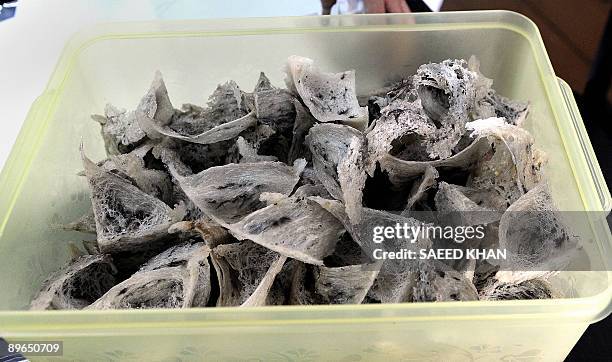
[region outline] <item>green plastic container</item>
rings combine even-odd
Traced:
[[[44,279],[70,258],[66,240],[79,240],[83,235],[59,230],[56,225],[71,221],[87,210],[88,190],[84,179],[75,175],[81,168],[79,145],[83,141],[91,157],[104,157],[99,127],[88,118],[93,113],[101,113],[107,101],[130,110],[147,89],[156,69],[163,71],[173,103],[189,102],[202,103],[219,83],[233,78],[244,90],[253,87],[260,71],[265,71],[276,85],[282,85],[282,67],[289,54],[311,57],[327,70],[356,69],[358,89],[377,87],[392,76],[413,73],[421,63],[475,55],[480,59],[482,72],[495,80],[494,88],[507,97],[532,101],[532,111],[526,127],[535,135],[537,145],[549,154],[548,174],[554,195],[562,210],[610,211],[611,199],[568,86],[556,78],[536,26],[527,18],[509,11],[327,17],[273,18],[105,24],[77,34],[67,46],[45,92],[34,103],[0,179],[0,335],[10,341],[27,340],[63,340],[66,360],[130,360],[163,361],[212,359],[269,360],[363,360],[428,359],[462,361],[478,359],[529,360],[563,360],[588,325],[611,313],[612,275],[609,271],[563,272],[553,281],[572,293],[570,298],[551,300],[452,302],[387,305],[308,306],[171,310],[31,312],[24,310]],[[585,229],[593,240],[587,254],[598,263],[609,263],[612,236],[604,218],[592,216]]]

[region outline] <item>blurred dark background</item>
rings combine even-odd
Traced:
[[[535,22],[538,26],[557,75],[570,84],[575,91],[583,91],[586,85],[592,65],[596,57],[597,52],[612,5],[612,0],[445,0],[441,11],[470,10],[503,9],[515,11],[525,15]],[[612,90],[607,93],[608,100],[612,101]]]
[[[570,84],[576,97],[592,144],[609,187],[612,186],[612,114],[610,106],[612,102],[612,90],[609,85],[612,72],[612,26],[610,22],[612,7],[612,0],[446,0],[441,10],[446,11],[500,9],[512,10],[526,15],[538,25],[556,74]],[[612,361],[612,316],[590,326],[567,358],[567,361]]]

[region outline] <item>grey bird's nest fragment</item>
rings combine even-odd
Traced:
[[[242,303],[241,307],[250,307],[263,306],[269,304],[270,299],[274,297],[270,295],[278,274],[280,273],[288,258],[281,256],[272,263],[254,292],[250,295],[248,299]]]
[[[110,290],[103,296],[94,303],[87,309],[140,309],[163,308],[181,308],[184,304],[183,294],[184,294],[183,284],[184,280],[188,277],[186,271],[180,267],[171,267],[145,272],[137,273],[132,277],[118,284]]]
[[[559,297],[556,292],[546,280],[542,279],[531,279],[517,283],[509,282],[495,282],[485,287],[480,293],[480,299],[485,300],[512,300],[547,299]]]
[[[204,243],[194,243],[174,246],[153,258],[141,267],[139,271],[126,280],[116,285],[87,309],[120,309],[133,308],[138,309],[161,308],[177,308],[204,307],[208,302],[211,290],[210,277],[210,267],[208,261],[210,250]]]
[[[248,163],[266,161],[281,161],[285,162],[286,158],[279,159],[280,152],[270,145],[278,146],[281,149],[286,149],[287,140],[281,135],[277,131],[274,127],[266,124],[260,124],[242,133],[236,140],[234,147],[237,152],[229,151],[225,163]],[[236,156],[232,158],[232,152]]]
[[[314,169],[317,177],[333,197],[344,202],[350,219],[354,222],[358,222],[361,216],[362,202],[362,194],[366,180],[365,165],[366,149],[364,136],[361,132],[347,126],[332,124],[320,124],[312,127],[306,139],[312,154]]]
[[[265,162],[234,164],[212,167],[198,174],[186,177],[179,176],[171,167],[174,176],[185,193],[196,205],[215,221],[224,226],[240,220],[245,216],[263,207],[264,203],[258,197],[264,192],[275,192],[289,195],[293,190],[306,163],[299,159],[293,167],[287,165],[281,162]]]
[[[200,172],[211,167],[224,165],[233,162],[236,158],[236,154],[232,152],[232,147],[237,141],[233,139],[211,144],[200,144],[165,138],[154,146],[151,153],[155,158],[160,160],[165,165],[164,169],[172,167],[181,175],[185,176]]]
[[[279,88],[273,86],[264,74],[261,74],[258,83],[255,88],[254,92],[247,96],[247,100],[248,108],[256,115],[258,127],[265,127],[273,132],[256,146],[262,155],[274,156],[282,162],[291,163],[300,157],[292,157],[290,149],[294,138],[293,131],[296,126],[296,120],[297,112],[295,104],[300,102],[295,99],[295,95],[288,90]]]
[[[378,244],[374,242],[374,228],[380,226],[410,225],[415,226],[420,224],[417,220],[382,211],[364,208],[361,221],[356,224],[352,224],[341,203],[337,201],[327,200],[317,197],[311,197],[312,200],[318,203],[342,222],[354,240],[362,249],[365,255],[372,259],[375,249],[381,248],[387,251],[397,251],[401,249],[408,249],[416,251],[421,248],[427,248],[431,246],[431,240],[419,238],[413,242],[407,239],[390,238],[386,239],[384,244]],[[412,297],[413,280],[416,264],[410,260],[403,260],[387,259],[383,261],[374,261],[370,259],[371,263],[381,264],[376,268],[380,271],[369,292],[370,298],[385,303],[396,303],[408,301]]]
[[[410,191],[409,197],[404,208],[404,212],[401,214],[407,216],[417,203],[423,200],[426,196],[427,191],[433,188],[437,185],[437,178],[439,177],[439,173],[434,167],[428,166],[425,170],[424,174],[419,179],[412,187]]]
[[[520,126],[523,124],[529,112],[529,103],[527,102],[515,101],[497,94],[492,88],[484,98],[476,104],[476,107],[474,119],[484,119],[494,117],[504,118],[509,124]]]
[[[155,120],[161,124],[166,125],[174,110],[168,96],[166,88],[161,77],[161,73],[156,72],[154,80],[150,88],[134,111],[127,111],[124,109],[119,109],[108,103],[105,108],[105,116],[93,115],[92,119],[102,125],[101,131],[105,144],[106,150],[109,155],[115,155],[129,152],[147,139],[147,135],[145,131],[141,126],[139,119],[143,117],[148,117]]]
[[[101,124],[101,132],[105,145],[106,150],[109,155],[114,155],[127,152],[135,147],[146,138],[146,134],[140,127],[137,120],[137,114],[146,110],[140,108],[134,111],[127,111],[124,109],[119,109],[108,103],[105,108],[105,116],[95,115],[91,116],[93,120]]]
[[[183,217],[181,209],[174,210],[160,200],[144,192],[124,179],[109,172],[96,165],[83,154],[82,158],[90,189],[98,239],[98,244],[102,252],[112,252],[146,248],[150,242],[163,238],[167,235],[167,229],[175,222]]]
[[[239,163],[244,163],[264,162],[268,161],[273,162],[278,160],[276,156],[259,155],[256,147],[252,144],[247,141],[242,137],[238,137],[236,143],[240,157]]]
[[[233,80],[218,86],[209,98],[207,107],[200,107],[188,104],[183,106],[183,111],[175,111],[173,117],[168,125],[169,128],[182,135],[193,136],[199,135],[212,130],[221,125],[242,118],[248,113],[246,105],[243,102],[244,94]]]
[[[195,243],[193,244],[185,244],[172,247],[154,257],[141,267],[140,271],[150,271],[179,265],[186,269],[188,277],[183,284],[184,298],[185,306],[204,307],[208,302],[211,290],[210,277],[211,279],[210,266],[208,260],[210,252],[210,248],[203,243]]]
[[[82,309],[94,302],[112,287],[116,283],[115,275],[117,272],[110,256],[106,255],[86,255],[78,258],[54,274],[44,282],[41,289],[31,302],[30,307],[31,310],[77,309]]]
[[[234,138],[247,129],[255,125],[257,120],[253,113],[246,113],[242,104],[242,93],[234,81],[219,86],[210,98],[208,108],[204,109],[191,106],[186,106],[182,112],[175,112],[169,99],[166,88],[160,73],[157,73],[150,90],[140,103],[146,104],[148,109],[155,109],[155,112],[141,112],[137,114],[138,125],[146,133],[149,138],[156,139],[167,137],[189,142],[201,144],[211,144]]]
[[[459,226],[463,225],[467,226],[483,224],[484,225],[498,221],[501,217],[501,213],[484,207],[479,205],[462,193],[459,187],[444,182],[440,182],[438,190],[435,196],[435,204],[436,208],[439,213],[438,217],[444,220],[444,225],[455,225]]]
[[[293,95],[289,91],[282,89],[272,89],[268,90],[262,90],[255,93],[254,98],[254,104],[255,114],[258,119],[269,120],[276,120],[288,118],[290,119],[295,116],[294,99]]]
[[[367,107],[360,107],[357,98],[355,88],[355,72],[352,70],[339,73],[324,73],[316,68],[312,59],[296,56],[291,56],[288,61],[286,82],[289,90],[297,94],[313,116],[320,122],[332,122],[337,121],[352,125],[359,129],[364,129],[367,124],[368,114]]]
[[[503,281],[518,281],[520,273],[511,273],[512,269],[527,272],[548,274],[552,271],[559,270],[568,264],[572,256],[577,250],[577,238],[571,234],[566,225],[568,225],[554,203],[546,183],[541,183],[520,198],[508,208],[501,218],[499,225],[499,245],[508,251],[507,268],[504,278],[497,276]]]
[[[437,157],[431,148],[436,144],[432,142],[436,127],[435,123],[429,119],[421,107],[418,101],[409,102],[402,99],[398,99],[382,109],[380,118],[377,119],[367,131],[368,148],[369,152],[368,171],[371,176],[376,163],[386,155],[390,154],[399,158],[420,161],[428,161]]]
[[[283,265],[280,271],[275,277],[265,302],[266,305],[286,305],[290,304],[290,294],[294,270],[300,262],[292,259],[288,259]]]
[[[144,117],[139,118],[139,123],[143,129],[147,130],[149,137],[157,139],[161,137],[160,135],[193,143],[204,144],[211,144],[234,138],[247,129],[255,125],[257,121],[252,112],[242,117],[217,126],[200,134],[189,136],[183,135],[166,127],[165,128],[153,122],[150,118]]]
[[[216,306],[252,306],[263,305],[270,290],[275,277],[281,270],[286,258],[275,252],[250,241],[246,240],[239,243],[220,245],[212,250],[212,262],[216,272],[220,289],[220,293]]]
[[[374,228],[377,226],[394,226],[397,224],[418,225],[422,224],[414,219],[384,211],[364,208],[363,212],[363,216],[360,222],[356,224],[352,223],[342,204],[334,200],[328,200],[318,197],[310,197],[310,199],[317,203],[340,221],[352,236],[354,241],[361,246],[367,255],[372,255],[374,249],[381,247],[374,242]],[[405,246],[405,241],[397,238],[387,238],[384,243],[388,250],[395,250]],[[419,239],[409,245],[409,248],[416,249],[429,246],[431,242],[427,239]]]
[[[265,91],[276,89],[272,84],[270,80],[264,72],[260,72],[258,79],[254,88],[253,92],[244,94],[243,98],[245,102],[246,108],[253,110],[255,109],[255,102],[254,98],[256,93],[260,92]]]
[[[204,215],[199,219],[191,221],[183,221],[173,224],[167,231],[172,234],[181,233],[197,233],[211,249],[218,245],[235,242],[227,230],[211,219]]]
[[[319,265],[323,264],[323,258],[331,254],[344,228],[338,220],[314,202],[310,200],[290,197],[274,200],[272,204],[248,215],[238,223],[227,226],[231,233],[240,240],[251,240],[267,248],[283,255],[306,263]]]
[[[414,84],[424,111],[437,126],[433,136],[434,141],[429,149],[429,154],[434,159],[444,159],[449,157],[465,131],[465,124],[468,120],[476,102],[486,95],[491,84],[490,80],[484,79],[477,69],[470,69],[466,60],[445,60],[440,63],[431,63],[420,66],[414,78]]]
[[[392,182],[400,184],[424,172],[429,165],[438,169],[457,169],[470,170],[472,174],[466,186],[484,190],[492,190],[499,194],[499,198],[506,204],[504,209],[524,193],[532,188],[542,180],[542,169],[546,162],[546,156],[533,145],[533,137],[522,128],[508,124],[502,118],[489,118],[466,123],[465,127],[468,135],[473,141],[466,147],[456,154],[443,160],[427,161],[409,161],[387,154],[382,157],[379,161],[383,169],[390,173]]]
[[[438,301],[460,301],[479,300],[478,293],[471,280],[467,279],[464,274],[451,269],[440,263],[427,263],[416,272],[416,280],[413,289],[413,301],[417,302]]]
[[[299,101],[294,99],[293,102],[296,113],[295,120],[292,132],[293,135],[288,157],[288,161],[291,162],[299,158],[309,159],[310,153],[307,145],[305,141],[307,135],[311,128],[315,125],[316,121],[314,118]]]
[[[129,153],[111,156],[99,165],[105,170],[123,178],[138,187],[142,191],[167,203],[170,203],[172,198],[172,181],[170,176],[165,171],[154,169],[150,169],[146,167],[144,159],[154,146],[149,143],[145,143]]]
[[[302,173],[300,182],[298,183],[298,187],[291,196],[298,197],[319,196],[324,198],[331,199],[333,198],[319,179],[316,174],[315,168],[306,167]]]
[[[157,124],[164,126],[170,123],[174,114],[174,109],[169,97],[167,89],[162,77],[161,72],[157,71],[153,81],[148,91],[140,102],[137,111],[137,117],[140,118],[143,116],[153,120]]]
[[[429,166],[439,169],[471,170],[483,154],[490,149],[488,141],[484,138],[478,138],[465,148],[456,154],[448,158],[442,160],[426,161],[418,161],[404,160],[389,154],[384,155],[378,161],[382,169],[389,174],[391,182],[395,185],[403,185],[418,176],[423,174]]]
[[[479,189],[494,189],[508,206],[514,202],[526,192],[530,190],[542,180],[541,169],[546,160],[543,154],[533,147],[533,137],[526,131],[516,126],[510,125],[500,118],[480,120],[471,122],[466,125],[472,136],[485,138],[490,142],[491,148],[483,155],[475,166],[467,185]]]
[[[312,304],[361,304],[365,298],[368,291],[371,287],[378,273],[377,267],[371,264],[363,265],[354,265],[339,267],[314,266],[305,264],[299,264],[294,270],[292,287],[290,296],[291,304],[305,305]]]

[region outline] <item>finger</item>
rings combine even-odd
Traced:
[[[331,8],[335,5],[336,1],[337,0],[321,0],[322,8],[322,15],[330,15],[331,11]]]
[[[385,0],[385,7],[387,12],[392,13],[398,13],[409,12],[409,8],[408,8],[405,0]]]
[[[402,12],[406,13],[410,13],[411,11],[410,7],[408,6],[407,1],[401,1],[401,4]]]
[[[385,0],[365,0],[365,7],[366,13],[384,13],[385,11]]]

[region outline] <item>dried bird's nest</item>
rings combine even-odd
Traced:
[[[544,154],[533,145],[533,137],[521,126],[528,112],[528,104],[503,98],[492,89],[492,81],[479,73],[477,61],[450,60],[422,65],[414,75],[360,97],[355,92],[356,72],[325,73],[310,59],[292,55],[286,67],[286,89],[272,85],[263,72],[252,92],[245,92],[232,80],[218,86],[205,106],[187,104],[175,110],[160,72],[135,110],[125,111],[108,104],[103,115],[92,116],[99,123],[109,158],[94,164],[81,150],[85,175],[91,192],[92,211],[65,228],[97,234],[97,242],[88,255],[78,257],[47,280],[31,305],[33,309],[173,308],[299,304],[389,303],[489,299],[548,298],[556,295],[545,279],[551,273],[511,272],[512,267],[539,270],[561,268],[574,242],[557,215],[543,175]],[[379,225],[444,223],[486,226],[490,236],[480,244],[503,247],[510,252],[509,265],[445,264],[439,261],[373,260],[371,256],[377,246],[372,231]],[[421,237],[411,240],[387,238],[385,248],[414,250],[436,246],[446,241]],[[527,211],[541,215],[537,224]]]

